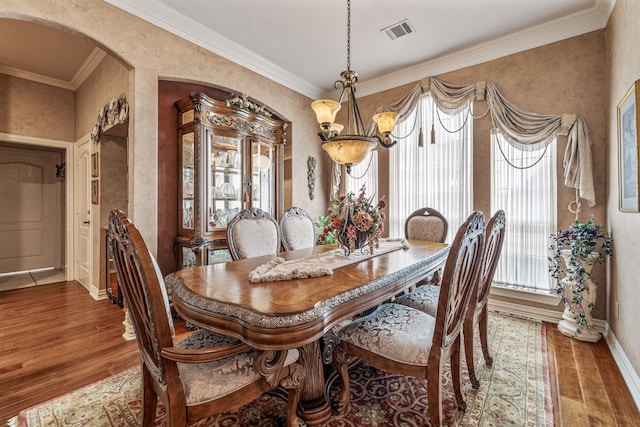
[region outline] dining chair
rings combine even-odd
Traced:
[[[227,226],[227,242],[232,259],[236,260],[274,254],[280,252],[281,242],[281,233],[280,226],[271,215],[267,212],[257,208],[248,208],[241,211],[233,217]]]
[[[474,356],[474,328],[478,324],[480,341],[483,354],[487,366],[492,366],[493,360],[488,349],[488,325],[487,302],[489,297],[491,284],[502,249],[504,239],[506,222],[504,210],[497,210],[490,219],[486,228],[486,240],[477,283],[466,314],[463,330],[465,349],[465,357],[471,383],[474,388],[479,388],[480,383],[475,373]],[[441,287],[433,285],[424,285],[409,293],[395,299],[395,303],[402,304],[422,311],[435,317],[439,308],[438,301]]]
[[[289,251],[298,249],[309,248],[315,246],[316,240],[316,233],[315,226],[313,221],[306,211],[298,207],[292,207],[284,213],[279,222],[282,235],[282,246],[285,251]]]
[[[446,239],[448,231],[448,222],[444,216],[437,210],[429,207],[424,207],[412,212],[405,221],[405,238],[410,239],[437,242],[443,243]],[[438,270],[430,277],[418,283],[418,287],[424,284],[437,284],[440,282],[441,270]]]
[[[461,334],[465,315],[479,271],[484,246],[485,226],[483,213],[476,211],[471,214],[458,230],[445,264],[437,313],[435,317],[405,305],[393,303],[383,304],[369,315],[356,319],[338,332],[339,344],[336,348],[334,358],[343,386],[338,399],[338,410],[344,412],[349,405],[350,383],[347,365],[356,357],[368,364],[383,371],[427,379],[427,396],[429,403],[429,419],[433,425],[439,425],[442,419],[442,380],[444,364],[449,359],[455,395],[458,409],[465,411],[466,405],[461,392],[460,361]]]
[[[425,207],[417,210],[410,214],[405,221],[405,238],[410,239],[437,242],[445,242],[448,231],[448,222],[444,216],[437,210],[429,207]]]
[[[212,415],[240,407],[254,400],[266,391],[281,385],[288,391],[287,417],[289,426],[300,425],[296,410],[302,375],[301,367],[297,364],[298,350],[278,352],[257,352],[238,340],[201,329],[177,341],[174,330],[162,277],[155,261],[138,230],[123,212],[114,210],[109,215],[108,238],[113,255],[118,280],[123,293],[128,315],[133,325],[140,353],[142,373],[142,426],[149,427],[154,425],[158,397],[166,408],[166,423],[168,427],[185,426]]]

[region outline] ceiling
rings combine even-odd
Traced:
[[[364,95],[571,37],[605,27],[616,0],[392,0],[353,0],[351,6],[351,68],[359,73],[358,94]],[[327,96],[347,63],[347,0],[215,0],[105,0],[118,7],[312,98]],[[0,24],[0,72],[74,89],[99,61],[104,54],[89,40],[39,24],[1,19]],[[391,41],[381,30],[408,18],[415,32]]]

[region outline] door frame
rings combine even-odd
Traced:
[[[75,259],[74,225],[73,221],[74,217],[74,202],[73,198],[74,192],[74,185],[75,143],[66,141],[34,137],[0,132],[0,139],[6,142],[18,144],[31,147],[44,147],[62,149],[64,150],[64,162],[66,163],[64,186],[65,184],[66,204],[64,211],[65,219],[64,218],[65,229],[63,234],[65,241],[65,253],[64,262],[65,280],[70,281],[75,279],[73,263]],[[85,138],[90,138],[88,134]]]

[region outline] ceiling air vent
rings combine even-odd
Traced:
[[[415,30],[407,18],[404,20],[399,22],[381,30],[390,38],[388,39],[394,40],[398,38],[414,32]]]

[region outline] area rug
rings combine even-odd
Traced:
[[[470,386],[467,370],[463,362],[463,393],[467,402],[467,411],[463,413],[456,410],[448,363],[445,368],[443,394],[444,426],[553,426],[553,414],[550,393],[548,364],[544,324],[491,311],[489,318],[489,342],[494,361],[493,368],[487,368],[481,356],[478,356],[477,371],[481,384],[477,391]],[[139,426],[141,409],[140,368],[133,368],[45,403],[23,410],[9,425],[23,427],[56,427],[60,426],[121,427]],[[324,427],[395,426],[428,426],[428,405],[425,380],[384,373],[360,363],[350,369],[352,382],[350,407],[345,415],[334,414]],[[272,427],[285,425],[286,404],[283,399],[271,394],[266,394],[255,401],[237,410],[202,420],[192,426],[197,427],[249,426]],[[337,379],[330,388],[330,398],[333,403],[342,383]],[[164,408],[159,404],[156,426],[165,427]]]

